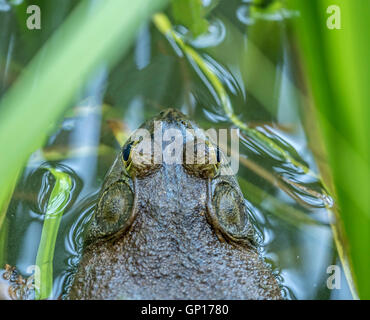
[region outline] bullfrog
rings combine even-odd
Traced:
[[[254,225],[236,178],[229,170],[225,154],[212,140],[199,134],[199,127],[177,109],[166,109],[155,117],[147,121],[131,135],[118,154],[103,183],[93,215],[85,229],[82,256],[65,298],[70,299],[282,299],[281,288],[274,274],[261,256]],[[183,138],[169,138],[168,132],[179,132]],[[185,161],[189,149],[194,156],[194,161]],[[176,161],[164,161],[165,154],[171,159]],[[171,158],[173,151],[179,155]],[[156,139],[158,133],[163,139]]]
[[[148,132],[146,140],[152,141],[147,148],[135,132],[128,140],[117,157],[103,184],[97,206],[86,232],[83,254],[68,295],[68,299],[281,299],[281,289],[274,275],[261,258],[255,238],[255,229],[252,223],[241,191],[234,175],[228,172],[226,157],[212,141],[198,134],[200,128],[177,109],[168,109],[143,124],[140,128],[141,132]],[[180,148],[170,150],[180,150],[177,161],[163,161],[163,156],[176,140]],[[184,138],[165,142],[166,132],[178,132]],[[186,161],[183,150],[193,149],[194,161]],[[159,131],[163,136],[162,143],[154,140]],[[198,161],[202,155],[207,156],[204,161]],[[155,153],[156,149],[161,151],[158,157]],[[221,170],[222,163],[227,167]]]

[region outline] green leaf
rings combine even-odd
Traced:
[[[56,180],[55,184],[50,196],[44,221],[40,243],[36,259],[36,266],[37,264],[39,274],[36,274],[35,279],[35,300],[48,299],[52,291],[53,279],[53,263],[55,244],[61,219],[69,200],[72,187],[72,181],[68,174],[53,168],[48,168]]]
[[[369,193],[370,189],[369,146],[369,115],[370,92],[369,88],[370,76],[368,65],[370,49],[370,2],[366,0],[338,0],[334,2],[327,0],[291,0],[289,5],[293,8],[300,11],[300,17],[294,25],[306,78],[311,90],[321,134],[324,140],[336,191],[338,203],[340,207],[340,216],[348,241],[348,246],[360,298],[365,299],[370,299],[370,275],[369,271],[370,259],[370,210]],[[327,9],[334,4],[338,7],[341,23],[340,29],[331,29],[327,27],[328,18],[335,13],[327,13]]]
[[[206,11],[203,5],[201,0],[172,0],[172,11],[173,17],[176,23],[181,24],[188,28],[191,32],[194,37],[196,37],[203,33],[207,31],[208,27],[208,22],[205,18]]]
[[[1,203],[0,201],[0,265],[1,267],[4,262],[5,264],[6,259],[5,259],[7,252],[7,242],[8,226],[9,228],[8,222],[6,218],[6,214],[8,210],[9,205],[19,176],[19,170],[15,175],[14,177],[9,184],[5,187],[3,187],[5,190],[4,195],[5,193],[4,201]]]

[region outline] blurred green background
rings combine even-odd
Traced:
[[[241,168],[238,178],[261,231],[265,257],[281,278],[286,298],[332,299],[354,297],[370,299],[370,241],[368,125],[369,115],[369,65],[370,2],[366,0],[289,0],[285,1],[261,0],[249,1],[229,0],[167,0],[53,1],[40,0],[42,26],[40,30],[27,30],[27,8],[33,1],[1,1],[0,8],[0,264],[13,262],[21,269],[33,261],[46,264],[42,289],[37,298],[56,296],[62,292],[62,283],[68,283],[70,268],[78,255],[79,231],[89,212],[102,179],[121,141],[144,120],[169,106],[183,110],[205,127],[239,127],[242,133]],[[51,174],[55,167],[73,179],[65,190],[72,190],[70,197],[56,209],[62,218],[60,229],[47,223],[47,209],[63,177]],[[344,272],[342,284],[349,291],[341,296],[328,290],[326,266],[338,263]],[[326,9],[335,3],[340,10],[340,29],[329,29],[327,22],[339,24]],[[322,263],[313,261],[318,248],[324,250]],[[23,245],[27,240],[34,245],[31,249]]]

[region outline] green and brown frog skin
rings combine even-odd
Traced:
[[[66,297],[68,299],[281,299],[281,289],[275,277],[259,255],[258,247],[254,241],[254,229],[250,221],[242,193],[233,175],[221,174],[220,170],[225,158],[221,151],[211,143],[207,142],[206,154],[216,154],[216,164],[165,164],[143,164],[138,161],[132,161],[134,155],[138,153],[140,144],[131,136],[126,143],[117,157],[104,182],[96,208],[85,234],[85,244],[80,262]],[[173,109],[167,109],[141,126],[153,134],[155,121],[161,121],[163,131],[170,128],[178,129],[184,134],[186,129],[199,128],[183,114]]]
[[[264,263],[253,242],[254,229],[250,223],[243,196],[234,176],[217,174],[217,165],[211,164],[198,165],[168,164],[141,165],[133,163],[130,158],[138,146],[131,137],[123,147],[107,177],[102,188],[100,198],[86,235],[86,245],[68,297],[70,299],[281,299],[281,289],[271,271]],[[161,121],[163,130],[174,128],[184,133],[186,129],[197,129],[196,125],[180,112],[173,109],[167,109],[141,126],[153,133],[154,121]],[[217,154],[217,162],[225,157],[221,154]]]

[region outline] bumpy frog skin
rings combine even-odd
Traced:
[[[123,147],[107,176],[101,190],[100,197],[90,223],[86,230],[85,245],[81,259],[67,298],[72,299],[281,299],[281,290],[273,274],[260,257],[253,241],[254,230],[249,220],[242,193],[234,176],[217,174],[217,165],[156,164],[148,165],[135,164],[130,159],[135,152],[136,144],[131,137]],[[161,121],[163,130],[174,128],[184,133],[186,129],[197,129],[196,125],[175,109],[167,109],[154,118],[141,125],[153,134],[154,121]],[[225,156],[218,149],[217,162]]]

